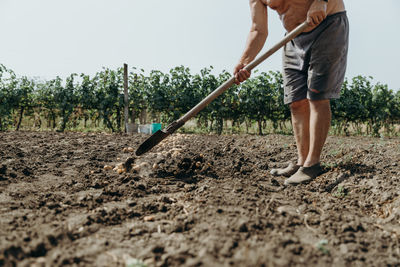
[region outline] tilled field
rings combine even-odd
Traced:
[[[173,135],[142,157],[135,157],[131,147],[135,149],[148,135],[116,135],[92,133],[6,132],[0,134],[0,266],[57,266],[61,265],[92,266],[284,266],[293,265],[316,266],[400,266],[400,139],[376,139],[361,137],[329,137],[324,152],[324,174],[307,185],[289,187],[283,186],[284,178],[271,177],[269,170],[295,158],[294,137],[276,135],[254,136]],[[111,170],[120,163],[124,163],[119,170]]]

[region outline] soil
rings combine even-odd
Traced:
[[[269,174],[270,168],[282,166],[296,157],[293,136],[272,135],[264,136],[227,136],[174,134],[143,156],[135,157],[134,151],[148,136],[98,133],[0,132],[0,266],[57,266],[62,265],[85,266],[286,266],[290,265],[323,266],[400,266],[400,139],[376,139],[364,137],[329,137],[323,153],[323,174],[306,185],[284,186],[284,177],[274,177]],[[121,162],[127,171],[120,174],[113,170],[104,169],[105,165],[114,166]]]

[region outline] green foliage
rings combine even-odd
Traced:
[[[199,103],[205,97],[214,91],[219,85],[219,81],[217,77],[211,73],[212,71],[212,67],[208,68],[201,69],[200,74],[194,75],[192,81],[192,88],[196,95],[196,99]],[[206,107],[197,115],[198,121],[199,126],[207,127],[209,122],[215,120],[213,117],[213,112],[218,109],[219,104],[216,101],[211,103]],[[213,125],[213,123],[210,124]]]
[[[388,89],[387,85],[383,85],[379,83],[372,85],[372,77],[355,76],[350,84],[347,79],[342,86],[341,98],[332,102],[333,124],[339,129],[347,134],[348,134],[347,128],[351,125],[355,128],[357,133],[361,135],[363,126],[367,124],[367,134],[375,136],[380,136],[380,132],[384,126],[387,130],[393,131],[394,124],[398,123],[400,110],[399,106],[399,102],[394,93],[393,90]]]
[[[23,116],[30,116],[40,121],[36,124],[41,127],[41,118],[47,119],[47,127],[55,129],[58,123],[58,130],[82,128],[80,121],[84,120],[83,129],[89,121],[95,129],[100,129],[103,125],[113,132],[122,130],[122,115],[124,103],[123,90],[123,69],[104,69],[93,76],[72,74],[64,80],[59,77],[48,81],[37,81],[24,77],[18,78],[14,72],[0,64],[0,130],[6,130],[12,127],[19,130]],[[182,116],[231,77],[231,73],[224,71],[215,76],[212,67],[204,68],[197,74],[192,74],[189,68],[178,66],[165,73],[155,70],[146,75],[144,70],[133,68],[129,75],[129,103],[131,122],[135,122],[138,117],[144,122],[149,115],[151,121],[161,122],[166,125]],[[213,131],[221,135],[227,122],[231,120],[233,129],[240,129],[244,122],[248,128],[256,122],[259,134],[264,134],[267,124],[272,126],[274,132],[287,132],[286,127],[290,118],[289,106],[283,104],[283,80],[280,72],[254,72],[251,78],[239,86],[234,85],[203,109],[197,116],[197,126],[204,131]],[[386,85],[373,82],[372,77],[358,76],[344,82],[340,99],[332,101],[333,129],[339,134],[350,134],[350,128],[358,134],[366,133],[375,136],[380,136],[385,133],[395,135],[395,125],[400,122],[400,92],[395,92]]]
[[[156,113],[162,113],[162,122],[171,122],[174,115],[174,103],[175,97],[172,93],[170,85],[170,76],[159,71],[152,70],[148,79],[148,81],[145,92],[145,102],[144,104],[145,106],[147,101],[147,106],[150,111]]]
[[[77,105],[78,96],[76,90],[76,84],[74,84],[74,81],[76,74],[71,74],[66,80],[65,88],[62,84],[62,80],[58,77],[53,81],[52,86],[54,97],[55,106],[58,112],[57,114],[61,119],[59,131],[63,132],[65,130],[68,120],[74,109]]]
[[[269,108],[272,101],[270,86],[269,77],[266,73],[260,73],[262,74],[254,77],[255,78],[250,78],[247,82],[242,85],[239,91],[239,95],[241,111],[242,115],[248,115],[248,119],[256,121],[258,124],[258,131],[261,136],[262,132],[262,124],[267,118],[269,112],[270,112]]]
[[[33,93],[35,86],[35,85],[34,81],[29,79],[26,77],[22,77],[22,78],[18,80],[18,83],[15,89],[15,95],[13,105],[13,109],[15,110],[19,110],[19,115],[18,122],[15,130],[19,130],[22,120],[25,111],[29,112],[33,107],[32,105],[34,97]]]
[[[37,98],[35,98],[37,102],[36,104],[39,108],[44,110],[44,116],[46,117],[48,124],[47,122],[47,127],[50,128],[50,127],[54,129],[56,126],[56,109],[57,107],[55,99],[54,85],[56,82],[55,80],[51,80],[44,83],[37,84],[36,97]]]
[[[239,112],[237,90],[237,86],[234,85],[224,93],[218,97],[212,102],[210,103],[208,111],[208,118],[211,122],[210,128],[220,134],[222,133],[223,129],[224,120],[235,118],[235,112]],[[230,78],[231,78],[231,74],[225,71],[224,71],[216,78],[217,86],[213,88],[210,87],[211,92],[215,90],[221,84]],[[206,95],[202,98],[204,98],[208,95]]]
[[[146,100],[148,93],[149,86],[148,81],[149,83],[149,78],[144,75],[144,70],[142,69],[138,71],[138,73],[134,72],[130,72],[128,79],[128,88],[130,104],[129,104],[132,110],[132,122],[134,122],[136,118],[142,111],[146,109],[147,103],[146,105]],[[136,68],[133,68],[134,71],[137,71]]]
[[[335,197],[339,198],[343,198],[347,196],[348,194],[348,190],[342,186],[338,186],[337,190],[336,191],[333,195]]]
[[[249,79],[246,83],[242,84],[239,93],[241,112],[245,117],[258,123],[258,133],[262,135],[263,124],[268,120],[272,121],[275,131],[278,127],[278,123],[286,120],[291,116],[288,107],[283,104],[283,98],[282,77],[280,73],[272,72],[267,73],[263,72],[261,74]]]
[[[326,255],[330,255],[330,251],[329,250],[326,246],[328,245],[328,240],[324,239],[321,240],[316,244],[316,248],[324,254]]]
[[[16,93],[17,81],[16,76],[13,71],[9,70],[5,66],[0,64],[0,131],[7,130],[12,124],[12,115],[13,111],[17,106],[17,98]]]
[[[170,107],[171,115],[169,119],[171,121],[177,120],[191,108],[197,104],[196,94],[195,90],[192,90],[191,84],[192,76],[189,69],[182,66],[174,68],[170,70],[169,90],[171,99],[169,100],[173,107]]]
[[[382,127],[389,128],[393,122],[391,120],[393,116],[393,112],[396,112],[396,104],[392,102],[394,98],[393,91],[388,89],[387,85],[378,84],[374,85],[373,92],[370,120],[370,125],[372,125],[372,136],[380,136],[379,132]]]
[[[94,108],[97,110],[100,116],[103,120],[105,125],[114,132],[118,129],[118,131],[121,131],[121,120],[122,116],[121,113],[123,109],[123,96],[122,92],[123,84],[123,70],[119,69],[116,71],[108,69],[105,69],[101,72],[96,74],[94,78],[95,88]]]

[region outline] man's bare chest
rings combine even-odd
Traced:
[[[263,4],[274,10],[275,10],[279,13],[282,13],[286,8],[287,2],[290,2],[290,0],[289,1],[285,0],[260,0]]]
[[[292,10],[302,11],[308,7],[313,0],[260,0],[263,4],[276,11],[281,15],[284,15],[288,10]],[[295,13],[297,12],[292,12]]]

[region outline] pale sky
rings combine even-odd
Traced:
[[[202,68],[212,65],[219,74],[223,69],[231,71],[242,53],[250,25],[248,0],[97,0],[0,0],[0,23],[1,27],[0,54],[0,63],[14,70],[18,75],[37,76],[49,79],[58,75],[64,77],[72,73],[84,73],[92,75],[104,67],[117,68],[125,63],[149,71],[155,69],[165,72],[178,65],[189,67],[194,75]],[[373,76],[375,82],[387,83],[390,89],[400,90],[400,54],[399,50],[400,36],[400,0],[345,0],[350,24],[350,44],[347,73],[348,78],[358,75]],[[269,36],[263,51],[265,51],[283,37],[284,30],[277,15],[270,9],[269,16]],[[257,68],[261,71],[281,70],[281,50]]]

